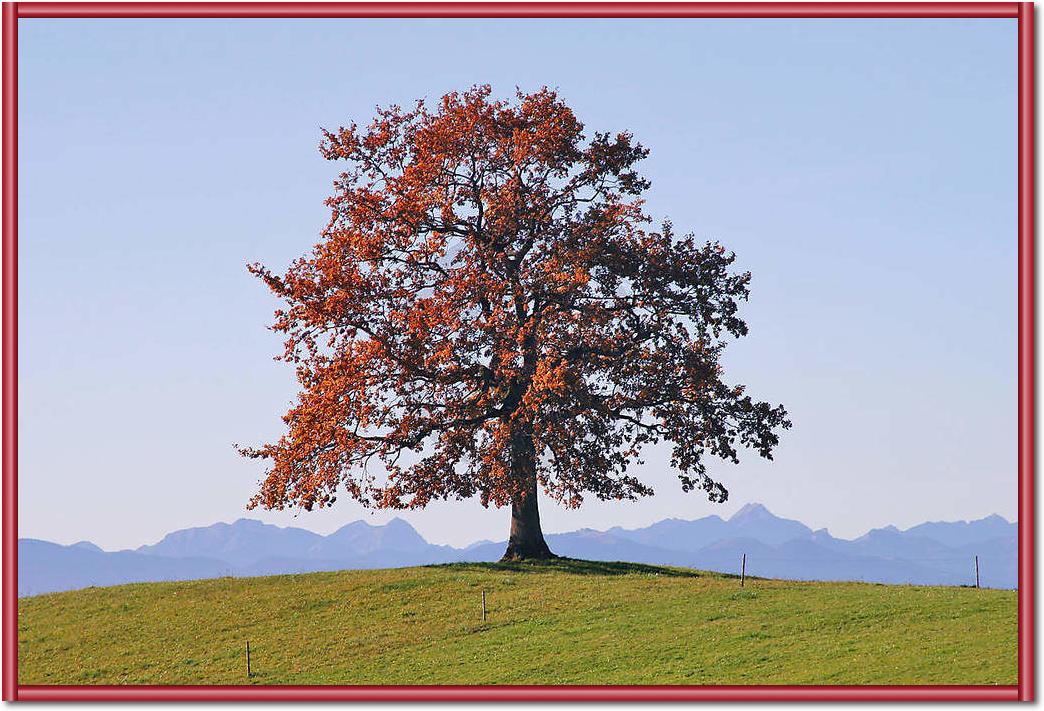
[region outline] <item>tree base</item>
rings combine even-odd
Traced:
[[[551,560],[559,557],[552,553],[544,541],[541,540],[538,542],[527,544],[523,544],[515,542],[509,542],[508,547],[499,562],[516,562],[528,560]]]

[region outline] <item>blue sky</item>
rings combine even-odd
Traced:
[[[329,215],[322,203],[339,168],[318,156],[319,128],[369,120],[374,107],[489,82],[500,95],[554,85],[591,130],[630,130],[653,152],[644,164],[650,214],[731,248],[754,277],[747,315],[751,335],[730,347],[728,375],[762,398],[786,404],[794,422],[773,463],[748,455],[740,464],[711,467],[732,493],[725,506],[682,493],[662,451],[653,451],[639,472],[658,492],[640,503],[591,503],[576,512],[541,503],[545,531],[644,525],[665,517],[725,516],[751,500],[846,538],[883,524],[1016,515],[1016,20],[24,20],[19,20],[20,534],[68,543],[87,538],[109,549],[150,543],[172,529],[239,518],[262,473],[258,463],[237,457],[231,443],[253,444],[275,437],[295,389],[289,367],[272,360],[281,343],[266,327],[277,304],[243,266],[256,259],[278,269],[310,248]],[[432,542],[457,544],[507,536],[508,514],[467,500],[404,515]],[[251,512],[258,519],[328,532],[351,520],[387,521],[342,498],[332,510],[302,514]]]

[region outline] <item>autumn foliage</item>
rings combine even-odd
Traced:
[[[727,490],[707,475],[707,455],[735,462],[741,446],[770,459],[781,428],[789,427],[784,408],[751,399],[742,387],[725,384],[720,361],[726,341],[748,333],[736,305],[747,298],[750,274],[732,271],[734,256],[719,245],[675,234],[669,222],[654,231],[639,198],[649,185],[634,168],[648,152],[627,133],[585,135],[583,126],[556,93],[547,89],[508,100],[492,99],[489,86],[444,96],[437,106],[379,109],[370,126],[324,131],[321,154],[346,165],[328,202],[333,217],[311,254],[292,263],[282,276],[256,264],[249,267],[286,303],[272,327],[286,337],[285,360],[295,364],[301,388],[297,402],[284,417],[288,430],[277,442],[241,451],[270,464],[251,507],[327,507],[341,491],[370,507],[421,508],[432,500],[478,497],[483,506],[512,506],[512,526],[507,558],[550,556],[540,530],[536,488],[569,507],[579,506],[587,495],[623,501],[654,493],[627,470],[647,445],[668,442],[683,490],[703,489],[712,500],[725,501]]]

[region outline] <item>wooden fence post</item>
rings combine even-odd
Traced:
[[[979,559],[976,554],[975,559],[975,587],[980,589]]]
[[[741,587],[744,587],[745,581],[745,563],[746,557],[745,553],[742,554],[741,569]]]
[[[247,674],[248,678],[252,676],[251,667],[251,659],[250,644],[248,640],[246,643],[246,652]]]
[[[486,595],[485,591],[482,591],[482,621],[486,621],[487,617],[486,602]]]

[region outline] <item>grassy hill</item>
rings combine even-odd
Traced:
[[[53,594],[19,600],[20,684],[956,684],[1016,684],[1016,595],[1013,591],[747,579],[744,589],[733,576],[643,565],[562,560],[546,564],[462,564],[402,569],[130,585]],[[253,676],[246,677],[245,642],[250,640]],[[487,592],[488,620],[481,620],[481,591]]]

